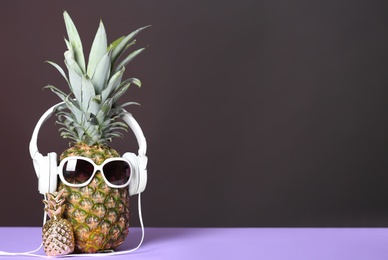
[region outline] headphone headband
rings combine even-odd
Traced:
[[[51,152],[44,156],[39,152],[37,144],[38,134],[40,129],[44,122],[48,120],[52,115],[54,113],[55,109],[64,104],[64,102],[60,102],[50,108],[42,115],[34,129],[30,143],[29,148],[30,153],[39,182],[39,192],[43,194],[54,191],[57,187],[57,155],[55,152]],[[141,193],[145,189],[147,181],[147,167],[148,159],[146,155],[146,150],[147,146],[145,137],[139,125],[129,112],[124,110],[123,120],[131,129],[135,135],[139,146],[139,150],[137,155],[130,152],[125,152],[122,157],[132,162],[134,169],[133,180],[129,185],[129,194],[132,195]]]
[[[147,148],[147,143],[141,128],[137,122],[133,117],[132,114],[124,110],[125,113],[122,119],[131,129],[135,135],[139,147],[138,154],[140,157],[145,156]],[[52,115],[54,113],[55,109],[64,104],[66,102],[60,102],[50,108],[42,115],[34,129],[31,140],[29,146],[29,152],[32,159],[39,152],[37,142],[39,131],[41,127]]]

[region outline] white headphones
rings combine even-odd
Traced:
[[[39,192],[43,194],[56,191],[57,187],[57,170],[58,164],[56,152],[51,152],[44,156],[38,151],[37,142],[39,131],[44,122],[51,117],[56,108],[64,104],[64,102],[60,102],[49,109],[43,114],[37,123],[33,132],[29,147],[30,154],[33,161],[34,168],[38,178]],[[146,154],[147,144],[143,133],[138,123],[129,112],[125,111],[123,118],[123,120],[131,129],[135,135],[139,146],[138,155],[130,152],[124,153],[122,157],[128,160],[131,164],[133,168],[133,172],[131,174],[131,181],[129,185],[129,194],[132,195],[138,194],[144,191],[147,183],[147,164],[148,160]]]

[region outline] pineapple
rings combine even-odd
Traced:
[[[74,248],[74,238],[72,226],[68,220],[62,218],[62,215],[65,208],[63,196],[63,189],[61,192],[47,193],[47,200],[43,200],[45,206],[45,210],[50,218],[50,220],[45,223],[43,227],[42,234],[44,250],[48,256],[56,256],[65,255],[73,252]]]
[[[68,49],[64,54],[68,74],[56,63],[47,61],[60,72],[67,82],[70,89],[70,95],[51,85],[47,86],[52,91],[60,97],[64,104],[55,111],[57,118],[57,123],[62,126],[59,130],[62,137],[71,139],[73,146],[65,150],[60,156],[60,160],[69,156],[81,156],[90,158],[97,164],[101,164],[105,159],[113,157],[120,157],[119,153],[107,145],[113,138],[122,136],[121,130],[126,130],[127,126],[119,120],[123,115],[125,106],[138,103],[132,102],[118,104],[117,100],[123,95],[131,84],[142,85],[137,78],[122,79],[126,65],[145,49],[143,48],[134,51],[125,57],[121,57],[125,50],[135,43],[134,37],[146,27],[138,29],[126,36],[121,37],[109,45],[107,43],[107,37],[104,26],[101,20],[91,48],[87,66],[85,62],[81,40],[77,30],[69,15],[65,10],[64,19],[69,40],[65,40]],[[128,233],[129,221],[129,193],[128,188],[111,188],[106,185],[100,172],[97,172],[91,183],[87,186],[79,188],[69,187],[59,182],[58,190],[63,191],[66,201],[65,217],[72,225],[75,237],[75,251],[82,253],[91,253],[114,249],[122,244]]]

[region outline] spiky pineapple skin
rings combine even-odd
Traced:
[[[74,240],[72,227],[69,222],[65,219],[51,219],[45,223],[42,230],[42,234],[44,250],[48,256],[54,256],[65,255],[70,253],[74,251],[74,246],[73,242]]]
[[[117,247],[123,243],[128,233],[130,212],[129,211],[129,193],[128,188],[111,188],[107,186],[101,174],[97,172],[91,183],[87,186],[79,188],[69,187],[60,182],[58,190],[65,189],[64,196],[66,199],[66,208],[64,213],[64,217],[69,220],[74,230],[75,244],[75,252],[82,253],[93,253],[104,250],[113,249]],[[81,156],[90,158],[98,165],[108,158],[117,157],[121,156],[116,150],[104,145],[99,145],[89,146],[83,143],[78,143],[63,152],[60,157],[61,160],[69,156]]]

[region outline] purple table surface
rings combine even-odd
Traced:
[[[106,256],[97,259],[126,259],[165,259],[172,260],[233,259],[288,260],[324,260],[371,260],[388,259],[388,228],[383,228],[146,228],[144,243],[139,249],[126,255]],[[39,247],[41,240],[41,228],[35,227],[0,227],[0,251],[15,252],[29,251]],[[141,234],[140,228],[130,228],[130,234],[117,251],[133,249],[140,240]],[[24,256],[0,256],[1,259],[32,259],[32,257]],[[36,254],[45,255],[41,248]],[[88,258],[75,256],[69,259]]]

